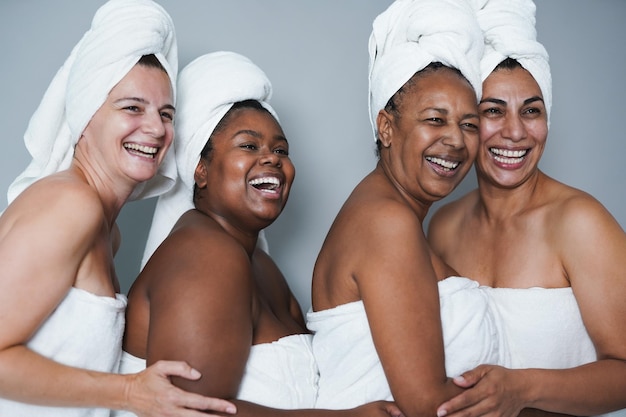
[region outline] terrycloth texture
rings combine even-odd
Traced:
[[[318,372],[311,346],[312,337],[309,333],[284,337],[275,342],[256,345],[252,346],[237,396],[238,399],[270,407],[281,409],[302,409],[314,407],[317,392]],[[120,373],[135,373],[145,369],[146,364],[144,360],[124,352],[120,365]],[[135,415],[121,410],[112,414],[116,417],[130,417]]]
[[[307,327],[314,332],[313,350],[320,371],[319,390],[316,408],[342,409],[377,400],[392,400],[390,389],[372,339],[367,317],[361,300],[327,310],[307,313]],[[498,333],[496,320],[486,294],[475,281],[458,277],[450,277],[439,283],[446,372],[451,378],[482,363],[509,364],[505,342]]]
[[[50,84],[38,108],[31,118],[23,140],[33,159],[27,168],[10,186],[7,195],[9,204],[26,188],[38,179],[62,170],[69,168],[74,152],[74,147],[91,118],[105,101],[109,92],[132,68],[143,55],[154,54],[166,69],[174,87],[177,74],[177,47],[173,22],[165,10],[152,0],[109,0],[96,12],[90,29],[84,34]],[[156,177],[137,187],[130,199],[146,198],[160,194],[173,186],[175,175],[173,155],[167,155]]]
[[[201,152],[216,126],[234,103],[250,99],[258,100],[278,121],[277,115],[268,103],[272,93],[271,83],[263,71],[247,58],[234,52],[221,51],[200,56],[190,63],[181,71],[178,83],[178,103],[176,125],[176,138],[174,144],[178,177],[177,182],[173,189],[158,199],[142,262],[142,269],[156,249],[167,236],[180,216],[193,207],[194,172],[199,161]],[[259,246],[267,252],[267,247],[263,233],[259,237]]]
[[[597,357],[595,349],[582,320],[579,308],[571,287],[551,289],[539,288],[524,289],[494,288],[483,287],[487,293],[499,321],[499,330],[505,339],[510,350],[511,368],[537,368],[560,369],[574,367],[595,361]],[[626,408],[606,415],[613,417],[626,417]]]
[[[98,296],[77,288],[71,288],[67,295],[52,314],[44,323],[27,344],[28,348],[59,363],[80,368],[106,372],[116,372],[121,354],[121,345],[125,321],[124,315],[127,302],[125,295],[118,294],[115,298]],[[21,417],[106,417],[110,414],[108,409],[96,409],[45,407],[15,402],[0,398],[0,416]]]
[[[482,32],[476,20],[474,12],[467,0],[397,0],[375,19],[369,41],[369,102],[370,118],[375,137],[377,132],[376,117],[388,101],[414,74],[433,62],[440,62],[448,66],[459,69],[475,89],[477,98],[480,99],[482,88],[479,66],[484,46]]]
[[[548,123],[552,101],[552,85],[548,53],[542,44],[538,42],[535,24],[536,7],[532,0],[470,0],[475,8],[478,22],[483,32],[485,48],[481,64],[481,76],[483,81],[487,78],[498,64],[507,58],[516,59],[536,80],[541,90],[547,111]]]

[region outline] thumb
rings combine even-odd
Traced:
[[[164,376],[175,376],[183,378],[190,380],[196,380],[201,377],[201,373],[197,370],[191,367],[188,363],[181,361],[168,361],[160,360],[151,366],[160,374]]]
[[[453,378],[453,382],[458,386],[462,388],[468,388],[474,386],[482,378],[482,374],[478,368],[471,370]]]

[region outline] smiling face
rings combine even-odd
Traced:
[[[539,86],[527,70],[520,67],[512,69],[497,69],[483,82],[483,97],[479,106],[480,118],[480,146],[476,161],[476,167],[478,178],[482,185],[491,184],[498,187],[513,188],[524,183],[537,174],[539,161],[545,147],[548,132],[546,111]]]
[[[171,85],[167,73],[160,69],[137,64],[110,92],[105,102],[91,119],[77,144],[78,154],[86,155],[88,159],[85,163],[93,169],[98,177],[118,179],[137,183],[145,181],[153,177],[172,143],[174,134],[173,125],[174,111]]]
[[[478,144],[478,118],[475,92],[467,81],[454,70],[444,67],[419,73],[405,87],[396,111],[382,110],[378,117],[379,135],[381,143],[381,163],[391,181],[406,195],[416,200],[429,204],[446,196],[454,190],[468,172],[476,155]]]
[[[295,176],[295,169],[289,157],[289,145],[279,124],[270,113],[263,109],[243,107],[230,110],[225,117],[223,126],[216,130],[211,137],[212,148],[207,157],[201,158],[195,173],[197,192],[196,207],[205,213],[219,217],[239,228],[246,228],[257,231],[271,224],[281,213],[288,199],[290,188]]]

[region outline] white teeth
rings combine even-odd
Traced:
[[[124,143],[123,146],[127,149],[141,152],[142,153],[150,155],[154,155],[158,152],[158,148],[134,143]]]
[[[500,163],[505,164],[517,164],[522,162],[524,158],[527,153],[527,150],[510,150],[494,148],[490,148],[490,152],[494,155],[494,159]]]
[[[503,156],[509,158],[522,158],[527,152],[527,150],[510,150],[494,148],[490,148],[490,152],[491,152],[496,155]]]
[[[435,157],[426,157],[427,160],[438,165],[439,165],[447,170],[451,170],[457,168],[460,162],[456,162],[450,161]]]
[[[267,184],[270,186],[266,188],[269,189],[275,189],[280,186],[280,181],[278,178],[274,177],[263,177],[261,178],[257,178],[249,181],[249,184],[253,186],[257,186]]]

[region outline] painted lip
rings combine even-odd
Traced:
[[[431,168],[439,175],[445,177],[451,177],[455,176],[458,171],[458,168],[463,165],[464,160],[463,158],[446,156],[438,156],[430,155],[425,157],[426,160]]]
[[[496,166],[505,169],[516,169],[524,165],[526,159],[533,149],[529,148],[523,148],[513,149],[498,147],[488,147],[489,154]]]

